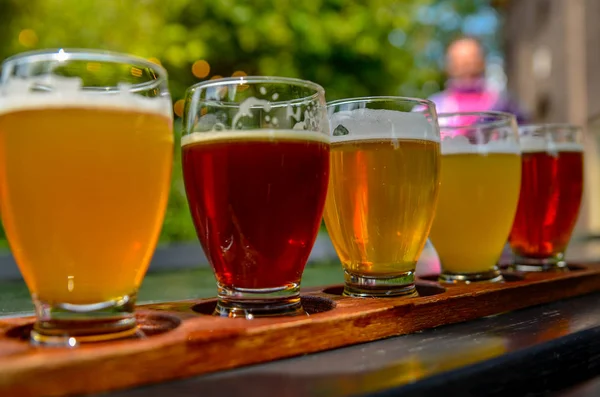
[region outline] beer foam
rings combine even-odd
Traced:
[[[437,126],[429,121],[424,114],[413,112],[404,112],[391,110],[362,108],[348,111],[342,111],[334,113],[329,116],[331,130],[334,135],[331,139],[335,142],[369,139],[418,139],[439,142],[439,135]],[[340,130],[339,126],[342,126],[347,135],[336,135],[336,130]]]
[[[118,87],[120,91],[109,94],[82,90],[82,83],[80,78],[67,78],[59,76],[44,76],[30,79],[12,78],[0,87],[0,114],[24,110],[55,108],[94,108],[125,110],[132,110],[140,112],[160,114],[172,118],[172,104],[169,96],[155,97],[146,97],[129,91],[132,85],[123,84]],[[37,91],[31,91],[32,87],[38,87]]]
[[[181,141],[181,146],[204,142],[225,141],[237,141],[241,140],[246,141],[277,141],[281,140],[296,141],[311,141],[329,143],[331,138],[322,132],[303,130],[285,130],[259,129],[257,130],[225,130],[219,131],[197,132],[182,136]]]
[[[525,153],[542,152],[549,152],[553,153],[558,152],[583,152],[584,148],[582,144],[571,142],[553,142],[552,140],[548,140],[542,136],[529,136],[525,135],[520,138],[521,151]]]
[[[514,154],[520,154],[520,150],[519,143],[514,140],[490,141],[485,144],[472,144],[467,137],[461,135],[457,135],[453,137],[445,137],[441,143],[441,151],[442,155],[463,154],[484,154],[491,153]]]

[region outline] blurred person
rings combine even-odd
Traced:
[[[528,122],[527,114],[507,92],[495,90],[486,83],[485,75],[486,69],[485,52],[483,46],[479,40],[473,37],[466,36],[453,40],[448,47],[446,54],[446,70],[448,77],[445,90],[435,94],[428,98],[436,104],[437,113],[450,113],[488,111],[504,111],[515,115],[519,124]],[[417,264],[416,275],[438,274],[441,268],[435,247],[428,241]],[[508,244],[502,255],[501,262],[505,262],[512,256]],[[452,123],[468,124],[469,120],[464,116],[453,119]]]
[[[479,40],[473,37],[462,37],[451,42],[447,49],[446,56],[446,70],[448,77],[445,90],[435,94],[428,98],[436,104],[437,113],[473,112],[478,111],[502,111],[514,114],[519,124],[527,122],[527,116],[525,112],[507,92],[495,90],[486,83],[485,74],[486,69],[485,52],[483,47]]]

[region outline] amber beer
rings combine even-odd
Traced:
[[[212,266],[220,287],[233,287],[241,291],[253,290],[264,291],[292,287],[297,288],[320,226],[329,175],[329,137],[321,132],[276,130],[197,132],[182,137],[182,163],[188,201],[198,236]]]
[[[465,141],[466,147],[453,147],[446,141],[442,141],[441,187],[438,207],[430,234],[430,238],[438,254],[444,273],[465,275],[474,274],[484,274],[494,268],[501,254],[512,225],[519,195],[521,166],[519,154],[480,147],[481,153],[474,152]]]
[[[520,198],[517,212],[509,239],[512,250],[518,257],[517,261],[523,264],[545,266],[544,261],[562,260],[567,245],[576,222],[582,197],[583,181],[583,146],[578,143],[553,143],[549,145],[541,137],[537,139],[522,139],[522,178]]]
[[[365,276],[381,275],[386,276],[414,270],[415,264],[425,243],[437,197],[439,164],[438,160],[439,142],[414,139],[393,139],[387,138],[336,142],[331,145],[331,163],[332,175],[329,186],[329,194],[326,203],[325,219],[328,231],[344,267],[353,273]]]
[[[331,173],[324,217],[328,231],[346,274],[346,294],[364,296],[378,291],[354,291],[354,288],[368,288],[352,285],[355,278],[374,285],[378,282],[381,296],[407,293],[400,288],[395,291],[389,279],[406,275],[410,278],[426,241],[436,205],[439,185],[439,140],[432,132],[424,136],[418,135],[430,127],[424,116],[386,110],[361,109],[347,113],[341,112],[335,115],[334,123],[342,122],[351,133],[347,136],[334,136],[331,147]]]
[[[0,109],[0,201],[3,223],[13,253],[34,299],[48,304],[91,305],[134,297],[148,266],[159,235],[168,197],[172,160],[173,139],[170,112],[158,99],[142,98],[133,99],[116,96],[101,98],[73,94],[71,98],[37,94],[23,101],[12,101]]]

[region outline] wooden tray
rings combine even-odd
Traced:
[[[138,319],[146,338],[85,345],[74,349],[31,347],[26,339],[33,321],[32,317],[0,319],[0,396],[64,396],[106,391],[175,379],[370,341],[478,318],[593,292],[600,289],[600,264],[594,265],[573,265],[570,272],[548,273],[505,273],[506,282],[501,284],[457,285],[442,287],[434,281],[435,277],[419,279],[417,288],[421,297],[366,299],[341,297],[342,286],[337,286],[303,291],[303,304],[309,315],[251,320],[222,318],[210,316],[216,301],[209,299],[138,306]]]

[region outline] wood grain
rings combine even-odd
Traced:
[[[304,291],[304,305],[310,315],[250,320],[221,318],[199,313],[210,312],[215,300],[197,300],[141,306],[137,310],[141,328],[148,337],[86,345],[74,349],[31,347],[25,337],[34,318],[8,318],[0,321],[0,395],[29,397],[74,395],[113,390],[169,380],[345,346],[418,331],[443,325],[460,322],[589,293],[600,289],[600,265],[587,265],[566,273],[531,273],[520,279],[519,275],[511,276],[512,281],[501,284],[460,285],[443,288],[425,279],[419,281],[420,298],[357,299],[340,296],[341,287],[337,286]]]

